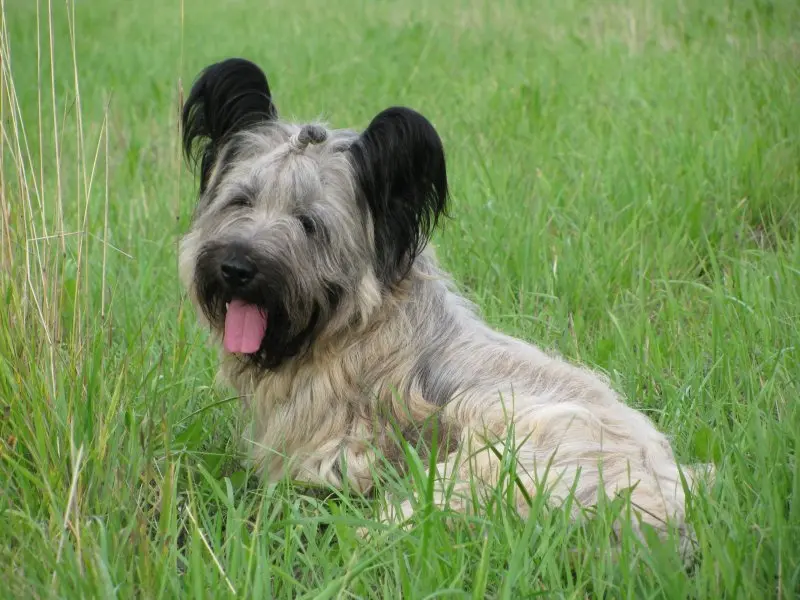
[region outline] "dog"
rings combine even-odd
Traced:
[[[477,509],[476,489],[490,492],[502,476],[504,455],[515,457],[514,505],[524,517],[533,494],[547,493],[550,502],[563,504],[569,496],[577,507],[594,506],[601,495],[630,494],[632,530],[640,534],[645,523],[663,534],[671,522],[683,536],[688,532],[686,494],[697,473],[678,464],[669,441],[644,414],[625,404],[603,376],[489,327],[438,264],[429,240],[438,223],[448,215],[448,178],[443,144],[433,125],[419,111],[393,106],[376,114],[365,130],[331,129],[320,123],[296,124],[280,120],[265,73],[248,59],[232,58],[208,66],[198,75],[182,107],[182,142],[187,164],[199,174],[199,193],[191,226],[179,242],[179,268],[182,282],[201,322],[221,347],[220,374],[237,390],[252,421],[251,455],[259,475],[268,482],[288,477],[300,482],[368,493],[375,487],[375,469],[381,460],[401,468],[405,456],[400,441],[438,449],[425,457],[438,476],[434,503],[460,511]],[[415,513],[411,497],[384,516],[404,522]]]

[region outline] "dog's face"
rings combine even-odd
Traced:
[[[192,299],[212,329],[221,334],[226,351],[242,355],[261,368],[275,368],[307,349],[322,332],[345,326],[363,315],[366,303],[378,304],[381,294],[404,278],[445,209],[448,192],[444,153],[439,135],[424,117],[408,108],[390,108],[378,114],[363,133],[347,130],[330,131],[318,125],[301,126],[280,122],[266,77],[258,67],[243,59],[230,59],[207,67],[196,81],[182,110],[183,146],[190,163],[199,163],[200,193],[192,226],[180,245],[180,272]]]

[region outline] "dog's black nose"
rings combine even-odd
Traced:
[[[254,265],[245,259],[238,257],[231,257],[222,262],[221,266],[221,270],[223,278],[228,285],[234,288],[240,288],[248,284],[255,277],[255,269]]]

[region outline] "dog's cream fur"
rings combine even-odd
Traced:
[[[341,487],[343,469],[351,488],[365,493],[373,486],[376,452],[393,453],[390,428],[413,426],[434,415],[440,428],[458,437],[461,445],[435,466],[443,476],[437,498],[452,508],[468,507],[474,482],[493,487],[500,472],[500,458],[512,426],[519,476],[529,496],[546,487],[552,500],[560,503],[572,493],[577,508],[595,503],[600,486],[609,497],[633,487],[630,496],[636,517],[662,531],[668,520],[680,530],[685,527],[685,501],[681,470],[691,484],[695,470],[678,466],[668,440],[645,415],[624,404],[601,375],[549,355],[534,346],[490,329],[438,268],[430,248],[417,260],[405,288],[390,300],[381,299],[376,282],[366,278],[359,292],[359,311],[364,317],[358,326],[317,341],[306,360],[273,374],[243,368],[240,357],[223,353],[221,374],[236,388],[253,416],[251,453],[264,479],[275,481],[287,475],[297,480]],[[428,401],[412,376],[422,354],[430,355],[432,376],[454,383],[456,390],[444,405]],[[525,493],[517,490],[517,506],[523,516],[528,511]],[[409,499],[400,506],[403,517],[411,516],[413,503]],[[445,492],[447,474],[456,479],[453,491]],[[442,320],[432,321],[432,312]]]

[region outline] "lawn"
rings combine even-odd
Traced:
[[[59,1],[5,0],[2,4],[0,263],[0,575],[2,597],[125,598],[221,597],[422,598],[634,597],[639,598],[791,598],[800,594],[800,33],[800,5],[794,0],[442,0],[438,2],[226,0]],[[252,478],[235,442],[243,427],[232,392],[215,380],[216,357],[177,281],[176,245],[192,214],[196,183],[181,161],[177,116],[182,96],[201,67],[233,54],[263,65],[283,116],[299,119],[325,118],[332,126],[364,128],[375,113],[394,103],[414,107],[433,120],[445,143],[452,193],[451,218],[433,238],[440,258],[494,326],[606,372],[617,389],[669,433],[681,462],[714,461],[717,481],[694,498],[689,514],[698,537],[697,564],[685,570],[669,544],[626,544],[620,557],[609,554],[604,518],[576,524],[535,501],[527,523],[501,507],[447,526],[444,514],[428,510],[410,530],[371,526],[371,503],[357,498],[310,496],[286,482],[265,487]],[[360,526],[372,528],[369,541],[355,536]]]

